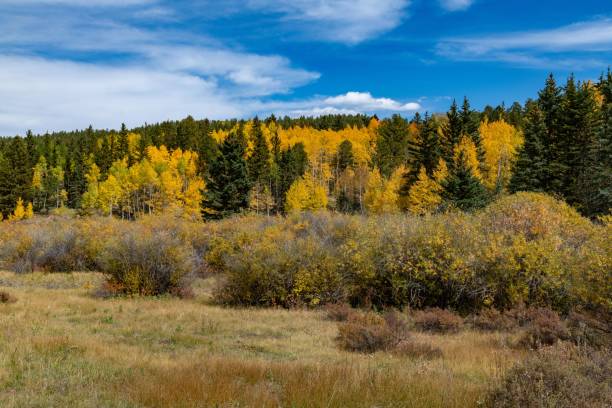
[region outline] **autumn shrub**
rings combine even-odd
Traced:
[[[534,349],[544,346],[549,346],[563,340],[568,340],[570,337],[570,333],[565,324],[557,313],[553,310],[542,308],[532,308],[527,311],[527,317],[528,321],[525,332],[519,341],[520,345]]]
[[[108,276],[110,285],[117,292],[127,294],[158,295],[167,293],[180,294],[197,268],[193,252],[170,232],[166,231],[152,231],[141,226],[134,225],[124,231],[122,235],[106,241],[101,249],[97,259],[100,270]]]
[[[612,406],[612,357],[609,350],[598,351],[586,348],[580,348],[568,343],[561,343],[556,346],[543,349],[529,356],[523,361],[506,373],[500,385],[491,391],[487,397],[484,405],[493,408],[512,408],[516,407],[527,408],[554,407],[559,408],[573,408],[577,407],[606,408]]]
[[[446,309],[434,308],[430,308],[414,312],[411,317],[414,324],[418,329],[438,333],[451,333],[458,332],[461,328],[463,324],[463,319],[458,315]]]
[[[472,326],[473,328],[484,331],[508,331],[516,328],[519,323],[510,313],[500,312],[498,309],[488,308],[480,311],[478,314],[472,315],[466,319]]]
[[[393,349],[403,340],[407,337],[407,330],[395,313],[390,313],[385,316],[372,312],[352,314],[346,322],[339,324],[337,340],[340,347],[346,350],[351,351],[367,353],[372,353],[378,351],[387,351]]]
[[[354,311],[351,306],[345,303],[331,303],[326,305],[324,309],[327,319],[333,321],[340,322],[344,322],[348,320],[350,316],[354,313]]]
[[[91,253],[87,248],[94,236],[93,231],[84,227],[84,222],[72,220],[60,217],[50,217],[48,218],[36,218],[16,223],[12,223],[6,226],[8,231],[3,231],[4,235],[8,232],[13,236],[5,242],[0,250],[1,263],[8,269],[21,273],[37,271],[56,272],[83,271],[95,268],[95,263]]]
[[[579,346],[588,346],[601,349],[602,348],[612,349],[612,322],[610,314],[604,315],[594,315],[584,311],[572,311],[568,316],[566,320],[566,324],[569,331],[569,335],[572,342]]]

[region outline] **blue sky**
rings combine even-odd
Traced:
[[[533,97],[550,71],[563,80],[573,71],[579,79],[596,79],[612,62],[612,2],[604,0],[559,1],[431,0],[0,0],[0,135],[23,134],[28,128],[37,132],[82,128],[91,124],[97,128],[117,128],[122,121],[130,126],[187,116],[216,118],[247,117],[257,114],[315,115],[324,113],[355,112],[413,115],[415,111],[446,111],[451,99],[468,96],[476,108]]]

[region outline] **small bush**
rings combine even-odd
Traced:
[[[459,331],[463,323],[463,319],[459,316],[446,309],[434,308],[431,308],[414,312],[412,318],[416,327],[424,331],[428,331],[438,333],[451,333]]]
[[[385,318],[373,312],[367,313],[355,313],[351,315],[348,321],[339,325],[339,333],[337,339],[340,346],[346,350],[367,353],[390,350],[397,346],[406,336],[405,327],[399,324],[399,320],[396,317],[390,318],[388,314]]]
[[[508,331],[517,327],[519,322],[508,313],[503,313],[495,309],[484,309],[476,315],[471,316],[469,320],[473,327],[476,329],[484,331]]]
[[[15,303],[17,300],[14,296],[9,293],[5,291],[0,291],[0,303],[2,304],[6,304]]]
[[[580,346],[590,346],[596,348],[612,348],[612,331],[610,326],[609,317],[603,316],[593,316],[586,313],[573,311],[569,315],[566,322],[570,335],[571,341]]]
[[[520,345],[534,349],[544,346],[552,345],[561,340],[566,340],[570,338],[570,334],[566,326],[557,313],[549,309],[541,308],[528,309],[527,314],[528,323],[525,332],[519,341]]]
[[[133,228],[120,237],[106,243],[99,254],[98,261],[102,272],[108,275],[110,284],[106,287],[123,294],[158,295],[168,293],[180,293],[181,288],[188,286],[189,277],[197,269],[192,252],[169,232],[163,231],[153,232],[139,228]]]
[[[324,309],[326,314],[327,319],[338,322],[343,322],[347,321],[354,312],[351,306],[345,303],[335,303],[326,305]]]
[[[397,344],[392,353],[402,356],[406,356],[411,358],[430,359],[434,359],[443,357],[443,353],[441,349],[432,345],[427,343],[417,342],[413,340],[409,339],[408,340],[404,340]]]
[[[612,357],[609,351],[598,351],[580,348],[564,342],[554,347],[544,349],[528,357],[526,361],[519,364],[508,372],[500,386],[489,393],[485,405],[492,408],[539,408],[543,407],[568,408],[582,407],[597,408],[607,408],[612,406]]]

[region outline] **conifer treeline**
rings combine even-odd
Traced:
[[[67,132],[0,139],[0,213],[9,217],[20,199],[39,212],[62,206],[83,210],[96,207],[96,194],[108,187],[109,179],[113,178],[118,192],[100,206],[101,212],[132,215],[173,201],[201,200],[202,214],[208,218],[219,218],[245,210],[269,214],[294,210],[308,210],[326,207],[345,212],[380,212],[404,209],[417,214],[430,213],[448,207],[470,210],[478,208],[507,191],[543,191],[563,198],[589,216],[608,213],[612,207],[612,141],[612,75],[609,70],[597,83],[577,82],[572,75],[563,87],[558,86],[551,74],[537,98],[522,105],[487,107],[481,112],[472,109],[466,97],[459,106],[454,101],[446,115],[416,115],[409,121],[397,115],[384,120],[364,115],[333,115],[314,118],[276,118],[217,121],[186,119],[127,129],[124,124],[119,131],[86,129],[82,131]],[[206,183],[201,195],[194,195],[193,188],[202,182]]]

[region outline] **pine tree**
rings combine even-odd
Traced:
[[[252,183],[257,184],[268,184],[270,176],[270,149],[263,133],[259,119],[256,117],[253,122],[252,127],[251,139],[253,142],[253,148],[252,153],[248,160],[249,175]]]
[[[340,144],[337,152],[333,160],[332,164],[337,174],[341,173],[346,169],[354,166],[355,160],[352,143],[348,140],[343,140]]]
[[[525,107],[526,111],[524,119],[524,142],[522,146],[519,150],[517,160],[514,167],[509,185],[510,192],[527,191],[546,191],[547,186],[546,184],[547,176],[546,165],[547,167],[545,147],[542,140],[545,140],[547,131],[543,114],[537,102],[529,100]]]
[[[485,152],[479,131],[479,124],[480,124],[478,112],[472,111],[467,97],[464,97],[462,108],[459,114],[462,126],[462,135],[467,135],[472,139],[477,150],[479,164],[481,173],[485,171]]]
[[[280,208],[285,208],[285,203],[286,193],[294,182],[305,174],[308,164],[308,158],[303,143],[297,143],[282,153],[279,165],[280,181],[278,191],[274,192],[274,196],[278,198],[277,205]]]
[[[453,163],[454,148],[461,138],[463,130],[463,123],[458,111],[457,105],[454,99],[453,102],[447,114],[447,123],[442,126],[443,141],[442,145],[443,149],[443,158],[448,163]]]
[[[587,205],[588,215],[605,214],[612,212],[612,72],[609,68],[606,75],[601,77],[597,87],[598,91],[601,96],[600,125],[593,145],[589,154],[592,164],[589,170],[591,174],[590,182],[593,188],[593,195],[589,197]]]
[[[129,146],[128,131],[125,123],[122,123],[121,128],[118,139],[117,154],[117,159],[127,158],[128,162],[128,165],[131,165],[131,161],[129,153]]]
[[[14,205],[18,198],[30,201],[32,191],[31,186],[34,165],[30,165],[30,155],[28,145],[24,139],[19,137],[15,137],[6,142],[6,147],[4,148],[3,159],[0,165],[0,213],[9,214],[12,210]]]
[[[202,175],[206,174],[208,170],[217,157],[219,150],[218,144],[212,135],[212,130],[211,125],[208,119],[205,119],[200,125],[200,138],[197,143],[198,163],[198,172]]]
[[[542,114],[545,131],[541,139],[544,150],[544,160],[543,191],[552,192],[557,194],[562,193],[566,169],[561,152],[563,148],[560,138],[561,102],[561,93],[552,74],[546,80],[545,88],[539,92],[538,104]]]
[[[259,119],[257,117],[253,120],[251,138],[253,142],[253,148],[252,153],[247,162],[250,181],[253,186],[252,198],[254,201],[254,208],[258,214],[261,207],[269,214],[271,208],[269,200],[267,199],[271,189],[271,174],[270,151],[265,137],[263,133]],[[261,200],[264,205],[259,205]]]
[[[378,135],[376,145],[376,151],[374,157],[374,163],[379,169],[382,176],[388,178],[397,167],[407,164],[409,153],[410,144],[409,135],[409,126],[406,120],[398,115],[393,115],[392,118],[383,120],[378,127]]]
[[[453,207],[466,211],[470,211],[484,207],[488,202],[488,194],[486,188],[474,174],[466,156],[465,151],[460,150],[452,171],[444,185],[444,191],[443,196],[446,202]]]
[[[251,184],[248,175],[246,162],[244,158],[245,150],[243,141],[244,135],[238,131],[230,134],[221,145],[219,154],[211,166],[207,177],[205,197],[203,201],[204,218],[216,219],[238,213],[247,208],[249,204],[249,195]]]

